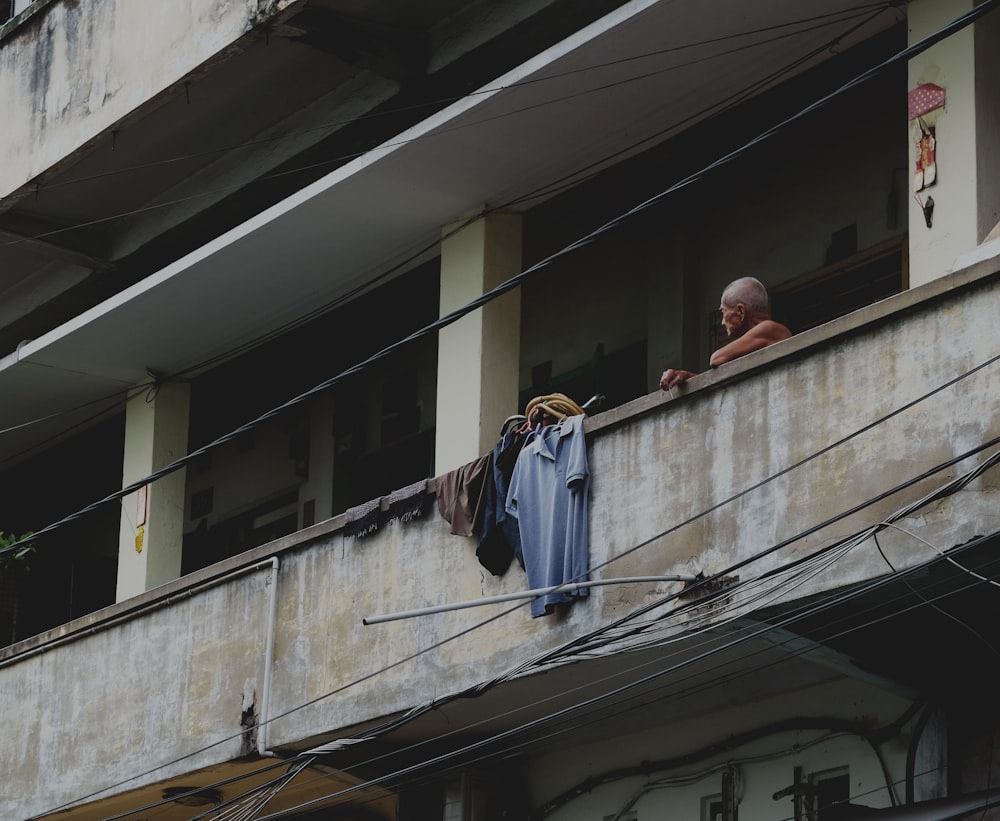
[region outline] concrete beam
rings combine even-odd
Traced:
[[[66,262],[96,270],[106,267],[109,263],[109,245],[104,237],[94,231],[9,212],[0,217],[0,239],[7,243],[18,243],[50,259]]]

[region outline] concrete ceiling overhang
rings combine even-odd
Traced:
[[[147,380],[150,373],[192,376],[234,351],[384,277],[432,257],[444,226],[487,207],[524,209],[546,197],[545,189],[619,161],[673,135],[679,122],[689,126],[712,106],[795,62],[798,73],[832,55],[823,45],[842,33],[841,50],[897,23],[897,13],[885,8],[861,25],[847,0],[825,0],[810,4],[807,14],[796,0],[749,4],[726,0],[710,15],[702,3],[667,0],[635,0],[487,85],[166,267],[0,360],[0,464],[6,464],[121,401],[128,387]],[[672,181],[666,168],[664,188]]]

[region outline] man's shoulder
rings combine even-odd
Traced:
[[[791,337],[792,333],[786,326],[772,319],[767,319],[759,323],[747,333],[753,334],[753,335],[766,340],[770,343],[778,342]]]

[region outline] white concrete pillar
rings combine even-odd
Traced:
[[[183,468],[122,499],[116,601],[122,601],[180,576],[185,502],[185,470]],[[187,383],[171,383],[162,384],[154,396],[142,389],[127,402],[123,474],[123,487],[141,479],[187,453],[190,389]]]
[[[435,473],[441,474],[472,460],[490,450],[498,439],[500,426],[506,417],[517,412],[520,329],[520,289],[515,289],[439,332],[436,419]],[[521,270],[521,216],[514,213],[497,213],[480,218],[452,235],[453,226],[445,229],[441,252],[440,310],[442,315],[460,307]]]
[[[936,130],[937,183],[909,197],[909,267],[911,287],[923,284],[951,271],[956,258],[978,246],[1000,218],[1000,188],[996,184],[996,171],[1000,166],[1000,130],[995,101],[1000,91],[996,39],[1000,26],[993,13],[909,61],[907,91],[928,82],[945,88],[946,106],[925,118]],[[916,0],[908,5],[909,42],[914,43],[974,8],[973,0]],[[918,146],[908,132],[909,156],[908,183],[911,187]],[[932,226],[928,228],[917,197],[926,204],[928,196],[934,199]]]

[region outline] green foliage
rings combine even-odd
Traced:
[[[17,563],[26,568],[26,561],[28,556],[36,551],[36,546],[32,541],[20,545],[12,551],[5,552],[10,545],[25,541],[31,537],[31,532],[20,535],[8,534],[0,530],[0,570]]]

